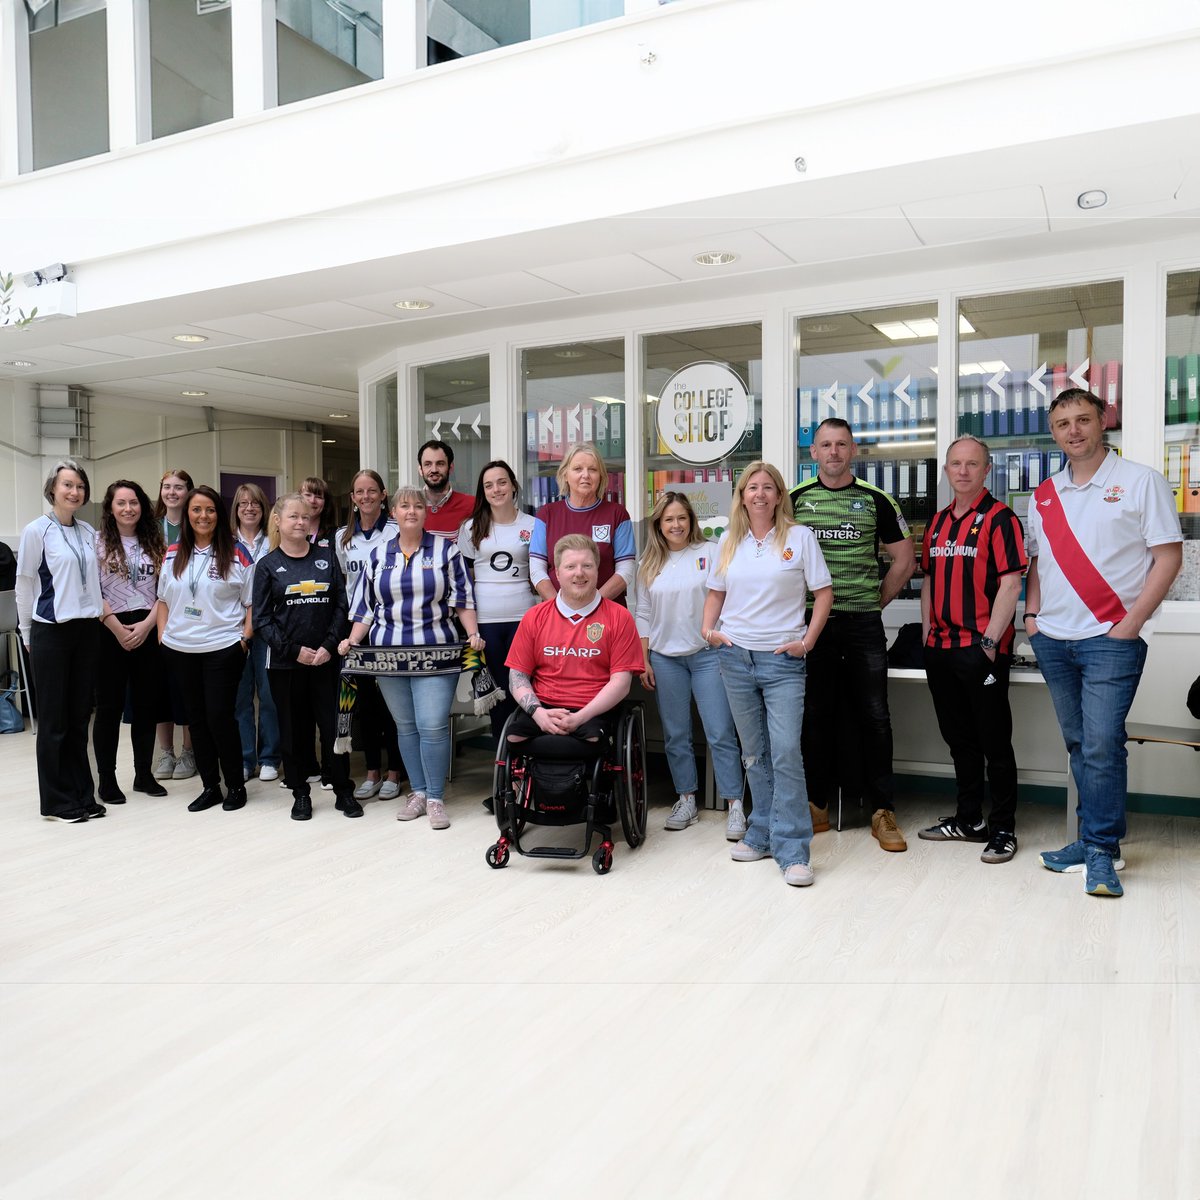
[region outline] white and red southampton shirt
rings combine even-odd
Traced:
[[[537,605],[524,615],[514,637],[505,665],[529,676],[538,699],[547,707],[584,708],[600,692],[615,672],[641,673],[644,666],[640,639],[632,616],[622,605],[597,595],[595,604],[582,611],[571,610],[560,597]]]
[[[1141,593],[1153,560],[1151,547],[1183,541],[1173,494],[1161,473],[1110,452],[1095,475],[1083,486],[1072,482],[1069,467],[1045,481],[1035,491],[1028,511],[1026,548],[1031,559],[1036,556],[1041,595],[1037,617],[1038,631],[1059,640],[1077,640],[1104,635],[1119,622]],[[1144,639],[1150,636],[1157,611],[1141,630]]]

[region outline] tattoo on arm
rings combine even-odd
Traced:
[[[528,675],[510,668],[509,675],[510,687],[514,701],[528,714],[538,706],[539,702]]]

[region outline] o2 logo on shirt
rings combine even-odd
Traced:
[[[611,539],[611,525],[607,524],[603,525],[593,525],[592,530],[592,540],[598,543],[608,543]]]

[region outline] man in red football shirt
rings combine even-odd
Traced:
[[[542,734],[570,734],[586,740],[597,740],[606,729],[611,711],[628,695],[633,675],[643,669],[641,645],[633,618],[625,607],[599,595],[597,585],[600,554],[594,542],[584,535],[572,534],[560,538],[553,551],[560,588],[559,595],[530,609],[522,618],[506,661],[514,700],[522,710],[509,725],[509,741],[519,741]]]

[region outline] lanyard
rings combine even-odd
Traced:
[[[192,598],[195,602],[199,579],[203,576],[195,568],[197,561],[202,557],[208,557],[211,548],[200,550],[194,548],[188,565],[189,577],[188,581]],[[205,574],[209,570],[206,565]]]
[[[129,553],[124,546],[124,539],[122,539],[123,554],[130,583],[136,585],[139,571],[143,558],[141,544],[135,540],[135,557],[131,558]]]
[[[59,520],[56,515],[51,514],[51,518],[59,528],[65,544],[77,561],[82,586],[86,589],[87,585],[86,554],[83,547],[82,536],[79,531],[77,524],[73,523],[71,527],[75,532],[75,544],[66,536],[66,528]]]

